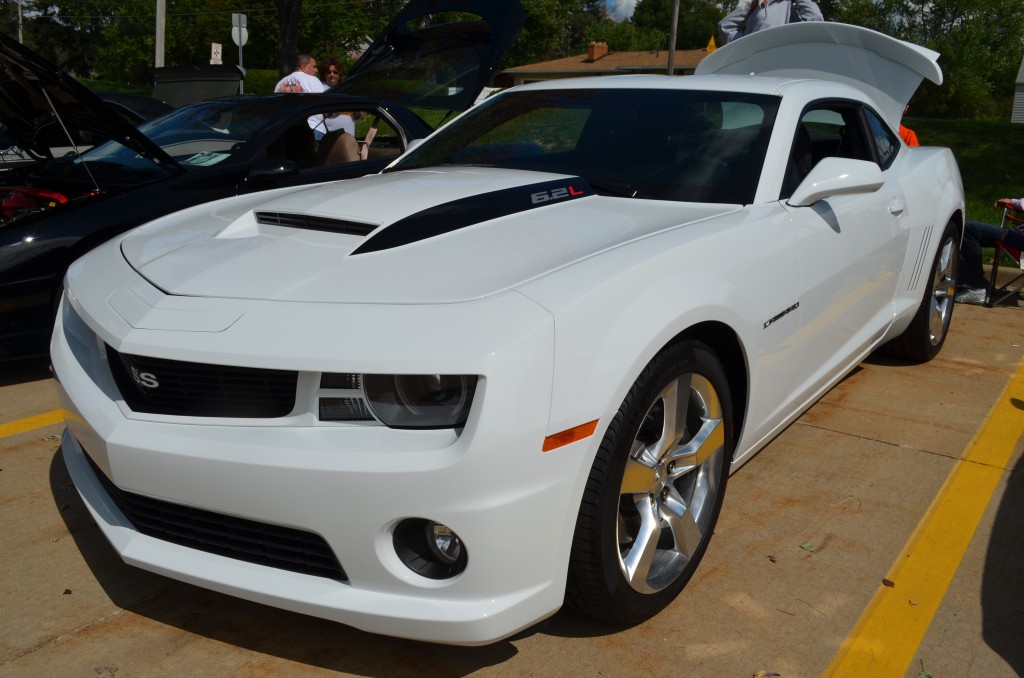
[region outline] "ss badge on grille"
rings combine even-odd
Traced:
[[[134,366],[130,369],[133,380],[141,387],[150,389],[159,388],[159,383],[155,374],[147,372],[141,372]]]

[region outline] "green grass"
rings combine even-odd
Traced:
[[[991,207],[998,198],[1024,198],[1024,125],[1001,122],[962,120],[945,120],[922,118],[906,118],[905,124],[915,130],[922,145],[946,146],[952,149],[957,160],[964,184],[967,219],[998,224],[1002,214]],[[991,262],[994,252],[991,248],[984,248],[982,257],[986,264]]]
[[[994,201],[1000,198],[1024,198],[1024,124],[962,120],[944,120],[921,118],[906,118],[905,124],[915,130],[922,145],[946,146],[952,149],[959,165],[965,189],[967,218],[997,224],[1000,214],[991,208]]]

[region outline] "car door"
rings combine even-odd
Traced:
[[[809,397],[878,340],[893,320],[893,300],[906,250],[905,199],[892,173],[886,171],[895,156],[895,151],[880,160],[877,141],[860,103],[837,101],[817,103],[806,109],[800,118],[790,173],[804,174],[823,158],[832,156],[879,162],[886,182],[877,191],[833,196],[806,207],[786,206],[793,218],[802,289],[800,308],[802,362],[795,376],[795,393],[799,399]],[[809,137],[810,145],[809,165],[794,167],[809,158],[797,158]]]
[[[404,151],[408,134],[425,135],[421,130],[404,130],[400,124],[380,108],[372,106],[342,110],[325,104],[319,108],[305,110],[287,124],[254,156],[249,175],[239,187],[239,192],[245,192],[353,178],[378,172]],[[283,160],[295,165],[291,172],[282,172],[278,166]],[[348,132],[354,128],[355,136]]]

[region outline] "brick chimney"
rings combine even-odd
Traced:
[[[608,45],[604,42],[592,42],[588,44],[587,62],[594,62],[608,54]]]

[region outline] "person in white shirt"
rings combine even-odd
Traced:
[[[315,58],[307,53],[298,53],[296,57],[296,67],[294,71],[280,79],[274,89],[274,93],[319,93],[325,91],[326,87],[317,76],[317,64]]]
[[[280,79],[274,89],[274,93],[322,93],[328,88],[317,76],[317,61],[310,53],[297,53],[296,58],[296,67],[294,71]],[[308,123],[317,140],[321,139],[327,130],[323,114],[309,116]]]

